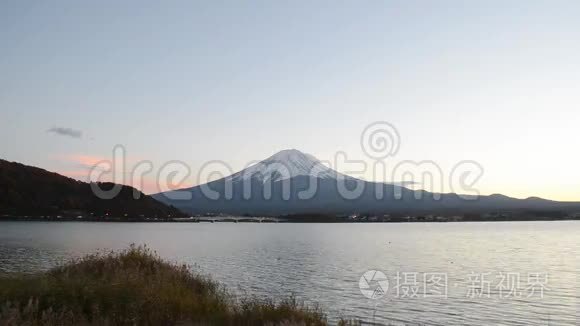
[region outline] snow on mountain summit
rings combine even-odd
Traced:
[[[304,153],[295,149],[288,149],[279,152],[260,162],[253,165],[231,176],[233,181],[252,179],[257,179],[265,182],[270,180],[277,181],[296,177],[297,176],[311,176],[319,178],[337,178],[338,174],[337,172],[327,167],[312,155]]]

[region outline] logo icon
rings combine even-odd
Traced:
[[[382,271],[371,270],[364,273],[361,277],[359,281],[359,288],[361,292],[366,298],[371,299],[379,299],[384,296],[387,292],[389,287],[389,282],[386,276]]]
[[[379,121],[371,124],[366,127],[361,134],[360,143],[362,150],[367,156],[376,160],[383,160],[390,156],[395,156],[399,150],[400,144],[400,136],[398,130],[390,123],[383,121]]]

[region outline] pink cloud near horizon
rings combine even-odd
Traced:
[[[75,165],[55,172],[63,175],[84,182],[94,181],[105,182],[115,182],[112,174],[105,171],[99,175],[99,180],[90,180],[90,172],[92,168],[103,162],[108,162],[112,164],[111,159],[102,156],[82,154],[69,154],[56,157],[59,161],[69,165]],[[134,180],[131,172],[138,161],[131,159],[126,160],[121,182],[118,178],[116,182],[136,188],[146,194],[150,194],[167,191],[186,188],[192,186],[189,183],[176,185],[170,183],[158,185],[157,174],[154,172],[144,175],[140,181]]]

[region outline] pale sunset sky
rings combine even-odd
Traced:
[[[400,132],[400,150],[390,162],[432,160],[447,172],[460,160],[475,160],[486,171],[476,186],[482,194],[500,193],[519,198],[536,196],[557,200],[580,201],[580,1],[247,1],[59,1],[7,0],[0,3],[0,158],[36,166],[80,179],[86,178],[88,164],[111,158],[113,147],[120,143],[127,151],[129,165],[149,159],[156,168],[173,159],[188,163],[193,174],[208,160],[224,160],[237,172],[250,161],[263,159],[282,149],[295,148],[327,161],[339,150],[352,159],[371,161],[360,148],[360,133],[372,121],[389,121]],[[143,191],[155,192],[152,173]],[[196,184],[195,175],[186,184]],[[374,179],[370,172],[363,177]]]

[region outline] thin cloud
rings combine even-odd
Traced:
[[[100,163],[109,161],[107,158],[98,156],[87,155],[77,154],[67,155],[62,158],[66,161],[71,162],[77,167],[88,169],[92,169],[96,167]]]
[[[135,157],[125,157],[125,162],[123,163],[124,169],[116,171],[112,170],[105,166],[99,165],[106,162],[112,165],[113,170],[115,168],[112,156],[108,157],[97,155],[77,153],[79,154],[69,154],[52,156],[52,158],[60,162],[64,167],[56,173],[78,180],[85,182],[91,181],[120,183],[134,187],[146,194],[151,194],[184,188],[192,187],[193,183],[175,185],[169,184],[170,185],[159,184],[154,175],[135,175],[134,170],[135,166],[142,162],[142,159],[139,160]],[[97,175],[91,176],[91,171],[98,171]],[[115,177],[122,177],[122,180],[115,179]]]
[[[46,131],[52,133],[53,133],[60,136],[65,136],[75,138],[82,138],[82,131],[73,129],[71,128],[57,127],[53,127]]]

